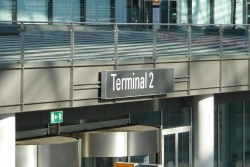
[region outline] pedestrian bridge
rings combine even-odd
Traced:
[[[250,36],[249,25],[221,25],[159,24],[141,24],[89,23],[63,23],[33,22],[0,22],[0,104],[1,114],[6,113],[84,106],[118,103],[130,101],[147,100],[159,98],[177,97],[204,94],[211,94],[249,90],[250,81],[249,74]],[[128,69],[144,69],[146,68],[174,68],[174,91],[166,95],[146,96],[127,99],[106,100],[100,99],[100,72],[105,70]]]

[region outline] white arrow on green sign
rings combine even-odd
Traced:
[[[53,111],[55,112],[51,112],[50,116],[51,124],[59,123],[63,122],[63,111]]]

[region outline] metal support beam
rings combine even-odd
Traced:
[[[70,105],[72,107],[74,107],[74,61],[75,63],[74,56],[74,44],[75,46],[74,42],[75,38],[74,40],[75,33],[74,32],[74,28],[73,24],[71,24],[70,31],[70,35],[71,51],[71,55],[70,60],[71,64],[70,73],[70,102],[71,100]]]
[[[22,21],[21,25],[20,34],[20,43],[21,55],[20,60],[21,68],[21,72],[20,81],[21,79],[20,86],[20,111],[23,111],[24,109],[24,65],[25,61],[24,54],[25,47],[24,46],[24,40],[25,30],[25,26]]]
[[[118,36],[119,30],[117,24],[115,24],[114,27],[114,59],[115,71],[117,69],[118,63]]]

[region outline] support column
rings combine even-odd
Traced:
[[[193,131],[194,137],[194,166],[197,167],[213,167],[214,165],[214,99],[213,95],[201,95],[203,96],[198,96],[194,97],[194,133]]]
[[[15,167],[15,147],[16,141],[15,137],[16,137],[15,133],[16,129],[15,120],[15,114],[2,114],[4,115],[0,115],[0,167]]]

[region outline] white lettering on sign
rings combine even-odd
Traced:
[[[149,73],[149,75],[147,71],[146,73],[145,71],[144,76],[139,77],[135,75],[135,73],[131,74],[134,76],[130,77],[122,78],[117,77],[117,74],[110,74],[112,78],[112,85],[113,83],[112,90],[115,91],[128,90],[145,89],[150,88],[150,89],[154,88],[153,82],[154,80],[154,73],[152,72]],[[148,82],[149,80],[149,84]]]

